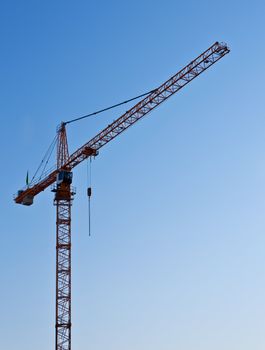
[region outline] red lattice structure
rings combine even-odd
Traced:
[[[72,181],[72,169],[89,157],[96,156],[101,148],[122,133],[157,107],[226,55],[230,51],[226,44],[217,42],[210,47],[186,66],[173,76],[154,90],[134,106],[69,156],[66,132],[66,123],[62,123],[57,131],[58,135],[57,140],[57,165],[46,173],[39,179],[18,192],[14,199],[16,203],[27,205],[31,205],[35,196],[48,187],[53,184],[52,190],[55,194],[54,201],[56,208],[56,341],[55,350],[71,350],[71,207],[75,191],[71,185]]]

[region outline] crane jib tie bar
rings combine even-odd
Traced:
[[[64,122],[65,125],[68,124],[84,119],[101,113],[106,111],[120,106],[124,104],[126,104],[130,102],[145,96],[152,93],[156,91],[156,89],[150,91],[132,98],[121,102],[119,103],[108,107],[94,112],[77,118]]]

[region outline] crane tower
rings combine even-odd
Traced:
[[[82,146],[70,155],[69,155],[66,129],[66,125],[73,121],[66,122],[62,122],[57,131],[57,163],[54,168],[46,173],[39,179],[32,182],[16,194],[14,199],[16,203],[29,206],[33,204],[34,197],[51,185],[54,193],[54,203],[56,207],[56,297],[55,350],[71,350],[71,236],[71,207],[75,191],[72,185],[72,170],[80,163],[86,159],[98,155],[99,148],[100,149],[158,106],[231,51],[225,43],[216,42],[210,47],[164,83],[149,93],[140,101]]]

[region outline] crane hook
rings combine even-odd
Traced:
[[[88,208],[89,224],[89,236],[91,236],[91,212],[90,201],[92,193],[92,188],[90,187],[87,188],[88,204]]]

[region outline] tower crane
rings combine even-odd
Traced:
[[[86,143],[71,154],[69,155],[66,129],[66,125],[70,122],[62,122],[57,130],[57,164],[53,169],[44,174],[40,179],[33,181],[21,190],[18,191],[14,199],[15,203],[29,206],[33,204],[34,197],[51,185],[54,193],[54,203],[56,207],[56,299],[55,350],[71,350],[71,236],[71,207],[75,192],[72,186],[72,170],[84,160],[97,155],[100,149],[154,109],[230,52],[230,50],[225,43],[216,42],[210,47],[164,83],[149,93],[131,108]],[[88,190],[88,196],[92,195],[90,187]]]

